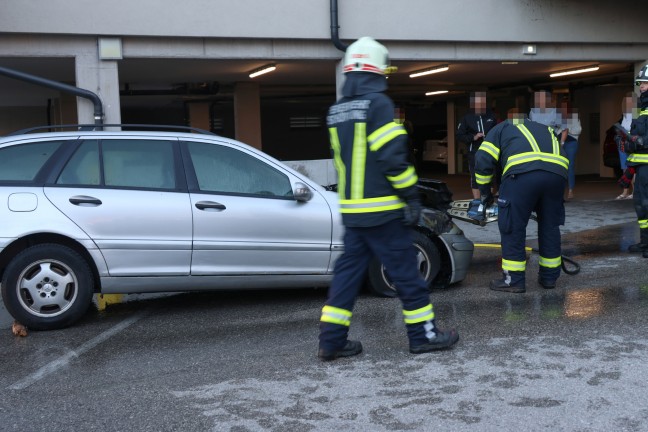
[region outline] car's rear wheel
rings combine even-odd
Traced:
[[[62,328],[72,324],[85,314],[91,302],[94,289],[94,281],[90,267],[83,257],[69,247],[53,244],[42,244],[28,248],[17,255],[6,268],[2,282],[2,295],[6,308],[15,319],[29,328],[37,330],[45,330]]]
[[[415,232],[413,236],[413,244],[416,250],[417,265],[420,274],[429,288],[440,270],[441,260],[440,254],[435,244],[426,236],[419,232]],[[389,278],[382,263],[375,257],[370,264],[368,274],[370,291],[379,296],[390,297],[394,297],[397,295],[396,288]]]

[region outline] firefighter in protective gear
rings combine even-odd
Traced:
[[[526,253],[525,248],[526,228],[532,212],[537,214],[539,250],[539,284],[548,289],[554,288],[561,271],[561,245],[559,225],[563,225],[565,216],[563,197],[569,163],[551,127],[527,119],[513,109],[507,121],[495,126],[487,135],[476,155],[476,175],[483,201],[487,204],[493,200],[490,194],[490,184],[498,164],[502,171],[502,180],[497,203],[499,208],[498,223],[501,236],[503,278],[490,283],[491,290],[519,293],[525,292]]]
[[[343,97],[330,108],[327,117],[332,153],[338,176],[338,187],[340,210],[345,228],[344,242],[345,251],[335,264],[334,275],[320,321],[319,358],[325,361],[359,354],[362,350],[362,343],[347,338],[355,300],[364,280],[369,263],[374,255],[380,259],[396,288],[403,306],[403,314],[412,353],[421,353],[449,347],[459,339],[455,330],[443,331],[438,328],[425,281],[419,275],[415,252],[410,234],[412,225],[417,224],[421,211],[421,202],[416,187],[418,178],[414,168],[408,161],[407,136],[403,126],[394,122],[394,104],[384,93],[388,86],[385,75],[389,67],[388,50],[370,37],[364,37],[347,47],[343,68],[346,78],[342,91]]]
[[[627,164],[629,168],[634,168],[634,182],[633,201],[638,221],[640,232],[640,242],[629,247],[629,252],[635,253],[640,252],[644,258],[648,258],[648,65],[643,66],[635,80],[636,85],[639,86],[640,94],[638,101],[639,117],[632,121],[630,129],[630,139],[626,141],[625,151],[628,155]]]

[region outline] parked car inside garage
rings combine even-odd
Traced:
[[[74,131],[66,132],[16,134],[0,138],[0,268],[3,301],[14,318],[33,329],[53,329],[71,325],[87,311],[94,293],[130,293],[328,286],[335,261],[343,251],[343,228],[338,211],[337,195],[262,152],[237,141],[207,133],[132,131]],[[429,182],[422,187],[428,206],[417,227],[415,240],[421,273],[430,286],[449,285],[465,278],[474,247],[444,211],[449,202],[445,185]],[[394,291],[380,263],[374,262],[367,277],[373,293],[392,296]],[[435,203],[437,195],[445,198]]]
[[[427,164],[434,163],[444,165],[448,165],[448,136],[446,130],[438,130],[431,138],[424,140],[422,162]]]

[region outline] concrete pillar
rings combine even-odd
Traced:
[[[210,103],[206,102],[197,102],[193,103],[188,103],[189,126],[202,129],[209,131],[210,129]]]
[[[240,141],[252,146],[258,149],[262,149],[261,130],[260,99],[260,87],[258,83],[236,83],[234,90],[234,106],[235,128],[235,138]]]
[[[83,52],[77,55],[75,63],[76,79],[76,86],[96,93],[102,101],[104,113],[104,123],[118,124],[121,123],[118,70],[117,61],[113,60],[100,60],[98,54],[96,47],[95,49],[88,52]],[[83,98],[77,98],[78,122],[85,124],[94,124],[94,105],[90,100]]]
[[[455,104],[454,100],[448,100],[446,109],[447,117],[447,124],[448,166],[447,164],[448,174],[457,174],[457,153],[456,138],[455,134],[456,130],[456,126]]]

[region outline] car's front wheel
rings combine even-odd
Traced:
[[[45,330],[62,328],[72,324],[85,314],[91,302],[94,289],[94,281],[90,267],[83,257],[69,247],[55,244],[43,244],[33,246],[19,253],[7,266],[2,281],[2,295],[6,308],[15,319],[29,328],[37,330]]]
[[[420,274],[429,288],[440,270],[441,260],[440,254],[435,244],[425,235],[417,231],[413,236],[413,244],[416,250],[417,265]],[[397,294],[395,286],[390,280],[385,268],[377,258],[374,258],[369,266],[368,274],[370,290],[377,295],[387,297],[395,297]]]

